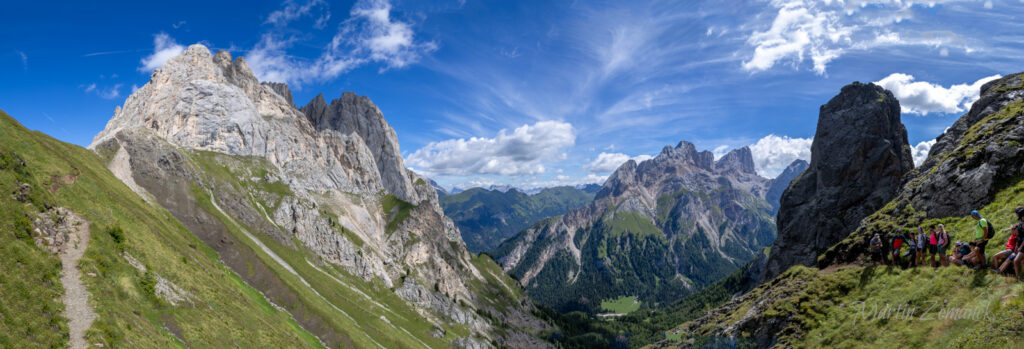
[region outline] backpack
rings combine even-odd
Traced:
[[[992,238],[994,235],[994,229],[992,224],[986,220],[986,222],[988,226],[987,232],[984,237],[984,240],[988,240]]]

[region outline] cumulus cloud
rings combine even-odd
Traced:
[[[915,166],[919,166],[926,160],[931,147],[936,143],[936,140],[922,141],[912,148],[912,155]]]
[[[971,84],[966,83],[943,87],[937,84],[917,80],[911,75],[899,73],[894,73],[874,83],[893,92],[894,96],[899,100],[902,112],[923,115],[930,113],[960,113],[966,111],[979,97],[980,87],[987,82],[1000,78],[1000,74],[982,78]]]
[[[154,52],[140,61],[142,65],[137,70],[144,72],[150,72],[162,66],[166,61],[183,52],[186,48],[179,44],[167,34],[162,32],[154,36]]]
[[[629,160],[632,159],[638,162],[653,158],[649,155],[639,155],[634,157],[621,153],[608,153],[602,152],[590,163],[583,167],[593,173],[606,173],[614,171],[624,163]]]
[[[545,161],[562,159],[561,149],[574,145],[577,133],[571,124],[558,121],[542,121],[531,125],[524,125],[511,131],[503,129],[493,138],[484,138],[454,139],[430,143],[410,155],[407,160],[408,165],[429,176],[446,175],[497,174],[502,175],[528,175],[544,173],[546,169],[544,165]]]
[[[303,39],[287,35],[290,31],[279,29],[264,33],[257,45],[244,56],[259,80],[285,82],[297,87],[304,83],[329,80],[367,63],[376,62],[382,64],[381,71],[394,68],[402,68],[417,62],[423,55],[436,50],[436,43],[417,41],[411,23],[395,18],[391,4],[385,0],[360,0],[353,6],[349,18],[340,25],[339,30],[323,48],[321,55],[314,60],[298,58],[288,54],[287,50]],[[271,14],[267,19],[267,23],[274,23],[276,27],[283,27],[292,19],[303,16],[319,6],[317,0],[298,7],[289,0],[283,9]],[[327,18],[322,16],[316,21],[319,25]]]
[[[750,147],[758,174],[767,178],[773,178],[777,176],[789,165],[797,159],[810,160],[812,139],[806,138],[791,138],[787,136],[781,137],[771,134],[762,138]]]
[[[746,41],[754,52],[742,64],[744,70],[755,72],[767,70],[780,63],[791,63],[794,67],[808,59],[812,62],[813,70],[821,76],[825,73],[828,63],[852,50],[867,50],[878,47],[901,45],[911,45],[939,47],[952,46],[962,48],[968,53],[974,51],[952,33],[946,36],[936,35],[936,31],[915,32],[911,31],[893,32],[891,26],[912,17],[914,7],[934,7],[937,3],[956,1],[930,0],[921,1],[909,0],[893,1],[887,0],[832,1],[772,0],[770,14],[774,16],[768,29],[752,32]]]

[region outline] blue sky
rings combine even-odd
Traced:
[[[529,187],[601,181],[624,160],[657,154],[663,146],[685,140],[717,153],[752,144],[759,171],[771,177],[795,158],[807,158],[819,107],[851,81],[880,82],[901,100],[912,146],[925,155],[931,141],[970,106],[981,83],[996,76],[1024,70],[1024,1],[890,1],[886,0],[810,1],[510,1],[432,1],[368,0],[337,2],[294,0],[234,5],[211,2],[127,3],[6,4],[0,22],[0,107],[27,126],[71,143],[87,146],[134,87],[145,85],[153,68],[188,44],[198,43],[244,56],[261,79],[289,82],[300,107],[319,93],[332,100],[348,90],[372,98],[396,130],[407,165],[447,186],[507,184]]]

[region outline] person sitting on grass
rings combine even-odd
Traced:
[[[891,239],[890,247],[891,251],[892,265],[897,266],[901,266],[901,260],[900,253],[903,246],[906,241],[906,237],[902,230],[897,230]]]
[[[1010,256],[1016,252],[1019,240],[1019,235],[1018,226],[1014,225],[1011,229],[1011,234],[1007,241],[1006,248],[992,256],[991,261],[991,265],[994,267],[999,267],[999,273],[1005,271],[1003,263],[1004,261],[1009,259]]]
[[[1020,254],[1023,244],[1024,237],[1021,233],[1021,224],[1016,224],[1011,227],[1011,235],[1007,244],[1008,249],[1000,252],[993,256],[993,265],[998,267],[999,274],[1005,273],[1009,269],[1012,264],[1015,267],[1014,272],[1015,276],[1019,274],[1018,270],[1014,261],[1016,259],[1024,259]],[[1005,258],[1000,257],[1005,254]]]
[[[986,262],[985,251],[988,242],[987,238],[990,234],[988,226],[988,221],[977,211],[972,211],[971,216],[975,221],[975,231],[974,238],[968,244],[972,247],[972,251],[969,255],[965,257],[965,260],[973,264],[972,268],[983,268]]]
[[[883,244],[880,236],[877,232],[870,241],[870,247],[872,262],[872,266],[878,266],[883,259],[883,255],[882,250]]]
[[[966,260],[966,256],[971,253],[971,249],[968,244],[960,241],[956,241],[953,250],[953,255],[949,257],[949,261],[953,264],[959,266],[963,266],[965,265],[969,267],[971,266],[970,262]]]
[[[938,224],[937,227],[938,232],[937,235],[938,242],[936,249],[937,254],[939,255],[939,259],[941,266],[949,266],[949,260],[947,257],[947,251],[951,243],[949,235],[946,232],[943,224]]]

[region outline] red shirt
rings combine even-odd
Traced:
[[[1016,248],[1017,239],[1017,235],[1012,235],[1009,239],[1007,243],[1006,248],[1010,250],[1015,250]]]

